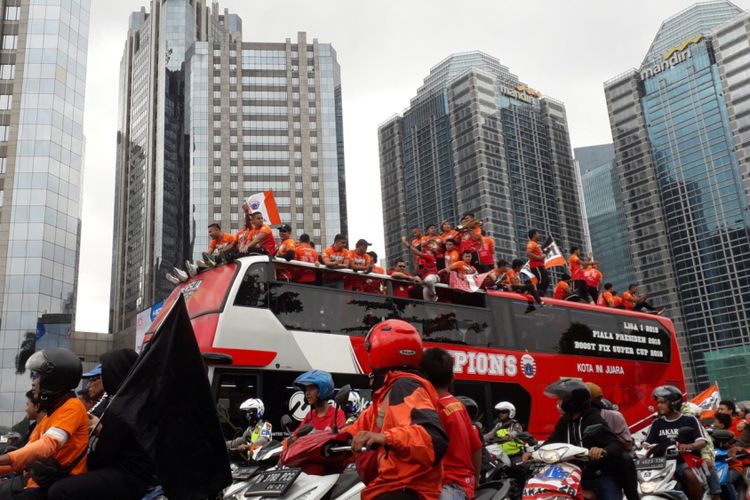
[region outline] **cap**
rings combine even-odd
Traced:
[[[291,233],[291,227],[287,224],[283,224],[278,227],[278,231],[281,232]]]
[[[82,374],[82,378],[87,378],[100,377],[102,373],[102,366],[103,365],[99,364],[97,366],[88,372]]]
[[[356,246],[364,245],[369,246],[373,245],[364,239],[359,239],[356,244],[355,246]]]
[[[587,382],[586,385],[588,388],[592,399],[603,396],[603,393],[601,387],[596,384],[591,382]]]

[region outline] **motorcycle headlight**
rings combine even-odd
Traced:
[[[641,491],[645,494],[649,494],[654,492],[656,490],[657,484],[656,482],[649,481],[647,482],[641,483],[640,488],[641,486]]]
[[[559,462],[560,458],[560,454],[555,450],[541,450],[539,454],[541,460],[547,463],[555,463]]]

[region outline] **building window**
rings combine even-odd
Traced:
[[[1,48],[7,50],[15,50],[17,47],[17,35],[3,35]]]
[[[12,95],[0,94],[0,110],[7,110],[11,109],[12,99]]]
[[[0,66],[0,79],[7,80],[13,79],[15,75],[15,65],[4,64]]]
[[[5,21],[18,21],[20,18],[20,7],[16,6],[10,6],[6,7],[5,14]]]
[[[8,141],[9,137],[9,126],[7,125],[2,125],[4,126],[0,126],[0,141]]]
[[[7,162],[7,158],[3,157],[1,158],[0,159],[0,174],[2,174],[6,173]]]

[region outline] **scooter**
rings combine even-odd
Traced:
[[[243,500],[249,497],[273,496],[282,499],[291,499],[319,500],[324,497],[331,500],[344,500],[358,498],[365,485],[361,482],[356,469],[350,465],[351,446],[346,440],[342,440],[338,431],[312,433],[311,428],[300,430],[297,434],[297,439],[282,451],[280,465],[264,470],[257,471],[246,480],[234,484],[224,491],[224,500]],[[350,387],[346,386],[339,390],[334,400],[337,412],[348,400]]]
[[[736,488],[736,486],[728,483],[728,474],[731,462],[738,460],[742,461],[748,457],[747,451],[743,451],[732,456],[729,455],[728,447],[735,439],[734,435],[729,431],[721,429],[717,429],[710,434],[715,445],[715,465],[717,474],[723,491],[722,498],[725,495],[728,488]],[[745,480],[735,493],[738,499],[748,496]],[[747,467],[744,472],[747,474]]]
[[[502,442],[491,442],[484,447],[490,460],[487,468],[480,478],[480,483],[482,487],[486,484],[492,483],[496,483],[494,486],[500,489],[507,489],[509,498],[515,498],[520,497],[522,488],[527,478],[526,475],[527,471],[520,465],[520,458],[522,454],[511,457],[507,455],[502,447]],[[537,442],[533,436],[527,432],[521,432],[515,437],[524,442],[524,446],[536,446]]]

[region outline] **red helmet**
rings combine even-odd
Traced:
[[[414,326],[404,320],[390,319],[377,324],[370,330],[365,339],[365,346],[368,356],[370,366],[373,370],[403,368],[418,368],[423,354],[423,349],[421,336]]]

